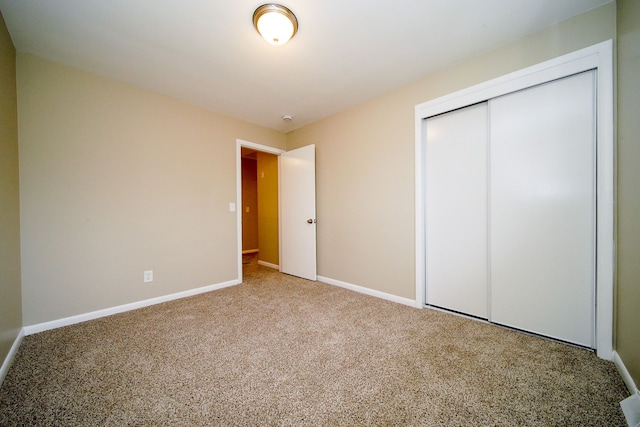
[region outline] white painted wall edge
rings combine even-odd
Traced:
[[[317,276],[317,280],[324,283],[340,287],[371,296],[386,300],[405,305],[413,307],[416,307],[416,301],[411,299],[405,298],[360,286],[325,277],[321,276]]]
[[[274,264],[264,261],[258,260],[258,264],[263,266],[278,270],[280,269],[279,265]]]
[[[45,331],[75,324],[112,315],[137,309],[195,295],[212,291],[236,285],[242,283],[237,279],[225,282],[206,286],[185,291],[122,305],[87,313],[24,327],[24,334],[29,335]]]
[[[25,334],[24,328],[21,328],[12,346],[0,368],[0,386],[1,386],[8,372],[8,371],[14,360],[21,342]]]

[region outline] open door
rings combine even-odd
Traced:
[[[315,144],[303,147],[280,154],[279,176],[280,180],[280,266],[282,272],[310,280],[316,280],[316,203],[315,180]]]

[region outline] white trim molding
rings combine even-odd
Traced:
[[[631,375],[617,352],[614,349],[613,354],[613,361],[626,386],[631,395],[619,403],[624,414],[629,427],[640,427],[640,393]]]
[[[278,271],[280,270],[280,266],[278,265],[266,262],[267,261],[258,260],[258,264],[263,266],[278,270]]]
[[[617,352],[614,349],[613,354],[613,361],[626,386],[631,394],[635,394],[640,393],[631,375]]]
[[[100,318],[141,308],[208,292],[236,285],[241,283],[239,280],[235,279],[230,281],[189,290],[122,305],[87,313],[23,327],[25,335],[29,335],[66,326]]]
[[[360,286],[321,276],[317,276],[318,281],[331,285],[340,287],[360,293],[397,303],[413,307],[415,307],[415,301],[411,299],[405,298]]]
[[[614,188],[615,166],[614,114],[613,57],[613,41],[609,40],[563,56],[523,69],[415,106],[415,223],[416,307],[425,307],[427,299],[426,275],[425,206],[425,157],[424,142],[425,138],[424,119],[440,114],[530,87],[589,70],[597,70],[597,184],[597,240],[596,257],[597,261],[595,346],[599,357],[608,360],[613,359],[613,325],[614,241],[615,193]]]
[[[15,358],[21,342],[25,335],[25,331],[24,328],[21,328],[11,347],[0,368],[0,386],[1,386]]]

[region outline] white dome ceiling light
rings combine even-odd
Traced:
[[[298,22],[296,16],[287,7],[277,4],[272,3],[262,5],[256,9],[253,15],[253,22],[254,26],[260,35],[269,43],[275,45],[283,45],[288,41],[296,34],[298,27]]]

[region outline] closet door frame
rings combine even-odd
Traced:
[[[602,359],[613,360],[613,340],[614,263],[615,259],[614,247],[615,231],[614,227],[615,199],[614,186],[615,168],[613,60],[613,41],[609,40],[450,94],[415,106],[415,194],[416,206],[415,219],[416,241],[415,245],[416,285],[416,308],[426,308],[427,285],[426,280],[426,255],[425,152],[426,134],[425,123],[427,118],[493,98],[589,70],[596,70],[596,159],[597,169],[596,190],[597,194],[596,209],[596,308],[595,343],[597,355]]]

